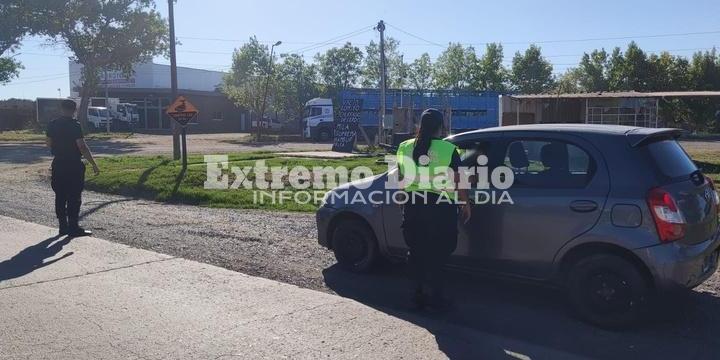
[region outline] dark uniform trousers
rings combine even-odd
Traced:
[[[415,196],[415,202],[411,201],[404,205],[403,212],[403,221],[402,225],[404,238],[409,250],[408,263],[414,280],[418,286],[426,284],[432,287],[435,291],[442,292],[442,269],[457,246],[458,222],[458,209],[457,205],[444,202],[437,203],[438,196],[433,193],[427,193],[427,203],[417,197],[415,192],[410,192],[411,197]]]
[[[79,214],[81,203],[81,195],[84,188],[85,166],[81,160],[67,160],[55,159],[52,163],[52,169],[51,186],[55,194],[55,210],[58,218],[62,223],[65,219],[71,228],[78,226]]]

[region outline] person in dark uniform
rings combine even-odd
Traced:
[[[58,219],[60,235],[69,235],[74,237],[91,235],[91,233],[79,226],[79,213],[81,205],[81,194],[84,188],[85,166],[81,159],[82,156],[90,163],[95,174],[99,174],[99,170],[89,149],[84,139],[80,124],[74,117],[76,109],[76,103],[71,100],[64,100],[61,104],[62,116],[51,121],[48,126],[46,134],[46,140],[53,156],[51,172],[51,185],[55,195],[55,211]]]
[[[429,109],[422,112],[420,128],[415,139],[407,140],[399,145],[397,154],[399,170],[406,182],[404,186],[410,200],[403,206],[403,236],[409,248],[408,262],[415,288],[413,299],[414,308],[421,310],[428,306],[439,308],[448,305],[448,301],[444,296],[442,286],[442,268],[456,247],[458,231],[458,207],[454,195],[456,191],[462,205],[461,210],[463,219],[466,223],[472,214],[466,189],[452,188],[440,188],[437,182],[432,181],[432,174],[446,173],[454,176],[455,184],[459,179],[457,172],[460,165],[460,157],[455,145],[439,138],[443,122],[443,114],[435,109]],[[423,172],[431,175],[430,181],[422,179]],[[409,177],[414,174],[412,182],[408,181]]]

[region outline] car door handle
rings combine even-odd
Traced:
[[[585,200],[578,200],[571,202],[570,207],[572,211],[583,213],[595,211],[598,207],[597,203],[593,201]]]

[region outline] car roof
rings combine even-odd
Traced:
[[[624,136],[633,139],[632,143],[644,138],[662,135],[667,135],[678,136],[682,130],[670,128],[653,128],[629,126],[617,125],[577,124],[529,124],[527,125],[517,125],[505,126],[474,130],[450,136],[447,140],[461,141],[466,138],[471,138],[475,135],[483,134],[502,133],[508,133],[525,131],[544,132],[557,132],[583,135],[591,135]]]

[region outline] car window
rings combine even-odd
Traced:
[[[673,178],[690,175],[698,169],[676,140],[664,140],[651,143],[647,145],[649,151],[655,163],[662,174],[668,177]]]
[[[576,145],[556,140],[517,140],[510,143],[505,151],[504,165],[512,169],[515,175],[515,182],[512,186],[536,188],[582,188],[588,184],[594,174],[594,162],[588,153]]]
[[[318,116],[322,114],[322,108],[320,107],[313,107],[311,110],[311,115],[309,116]]]

